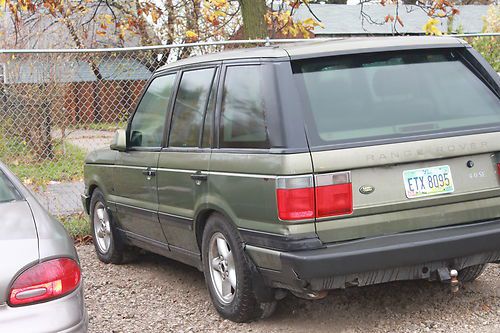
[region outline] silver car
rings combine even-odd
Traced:
[[[77,254],[72,241],[62,225],[47,213],[30,193],[4,165],[0,162],[0,332],[87,332],[88,319],[84,304],[81,270]]]

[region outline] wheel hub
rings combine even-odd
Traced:
[[[234,298],[236,290],[236,273],[233,255],[231,250],[224,236],[220,233],[216,233],[211,237],[209,248],[210,278],[213,288],[215,291],[218,298],[221,302],[226,304],[231,302]]]
[[[110,219],[105,206],[102,202],[98,201],[94,208],[93,223],[95,235],[96,237],[95,242],[99,251],[102,253],[107,253],[109,250],[111,242],[111,234]]]

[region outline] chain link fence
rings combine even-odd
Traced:
[[[43,205],[54,215],[68,215],[82,212],[80,195],[83,191],[83,167],[85,156],[92,150],[108,147],[116,129],[124,127],[149,77],[157,68],[189,53],[193,55],[219,51],[225,48],[245,47],[249,45],[288,42],[298,42],[301,40],[261,40],[187,44],[142,48],[91,50],[0,50],[0,160],[9,166],[17,175],[37,196]]]

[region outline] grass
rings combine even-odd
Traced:
[[[111,131],[113,132],[117,130],[117,129],[126,128],[127,124],[127,122],[119,121],[121,122],[113,122],[105,123],[107,122],[98,123],[78,124],[69,126],[68,129],[84,129],[88,130],[105,131]]]
[[[80,242],[88,242],[91,238],[91,229],[89,221],[87,215],[83,213],[79,213],[81,214],[77,214],[65,216],[60,216],[59,219],[70,235],[75,241]]]
[[[61,182],[68,181],[75,181],[83,179],[83,168],[86,152],[78,147],[69,143],[65,143],[64,148],[61,143],[54,145],[54,158],[38,161],[36,156],[30,151],[26,144],[20,142],[16,142],[15,138],[9,138],[3,142],[0,148],[0,157],[25,184],[44,185],[52,181],[57,181]]]

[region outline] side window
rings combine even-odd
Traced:
[[[220,148],[270,148],[267,130],[266,117],[266,108],[263,97],[265,92],[262,90],[263,84],[262,67],[257,65],[250,66],[236,66],[227,68],[224,86],[221,115]]]
[[[165,124],[165,119],[175,80],[176,74],[167,75],[155,78],[150,84],[145,93],[135,113],[130,126],[130,133],[129,142],[131,147],[160,147],[162,142],[163,135]]]
[[[171,123],[169,147],[199,147],[200,135],[210,90],[215,72],[215,68],[205,69],[188,71],[183,73],[176,99]]]

